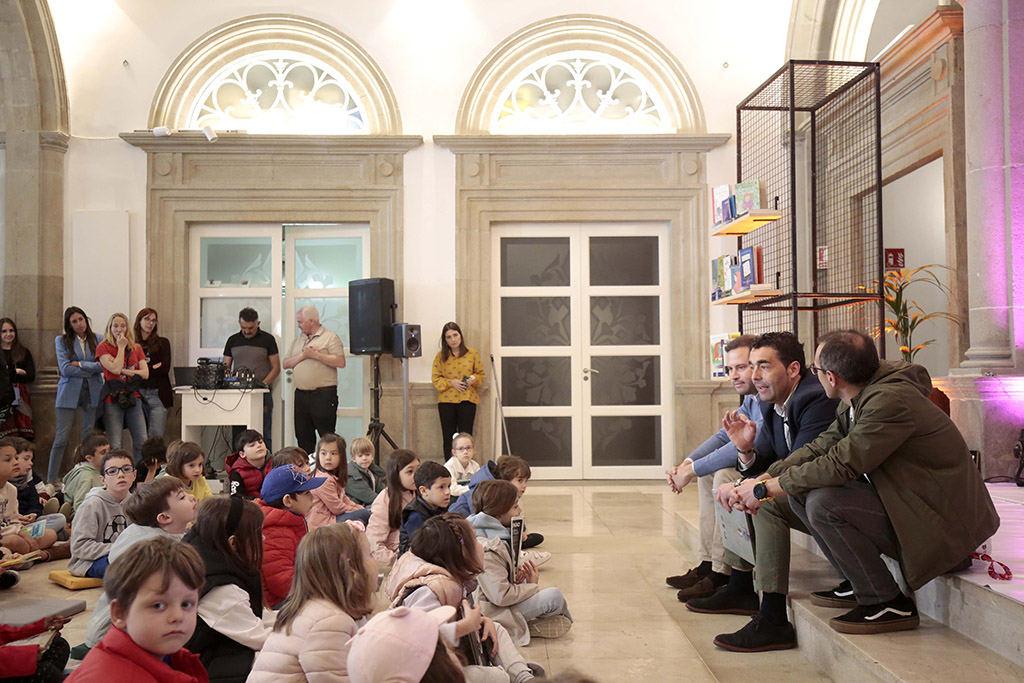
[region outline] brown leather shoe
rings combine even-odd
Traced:
[[[686,574],[668,577],[666,579],[667,585],[678,590],[687,589],[706,577],[702,574],[698,573],[698,568],[695,567],[689,570]]]
[[[701,577],[700,580],[689,587],[681,590],[677,594],[677,599],[681,602],[686,602],[691,599],[708,597],[716,591],[719,586],[709,577]]]
[[[45,559],[41,559],[41,561],[51,561],[67,559],[71,557],[70,544],[71,543],[65,542],[53,544],[51,547],[43,551],[46,555]]]

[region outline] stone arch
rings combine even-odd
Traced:
[[[69,127],[68,99],[63,68],[54,25],[48,5],[44,0],[0,0],[0,50],[9,66],[0,75],[0,131],[42,131],[67,134]]]
[[[636,27],[608,17],[581,14],[554,17],[529,25],[505,39],[482,61],[468,83],[459,107],[455,129],[458,135],[488,134],[491,115],[504,88],[524,69],[541,58],[570,50],[583,49],[605,53],[633,65],[658,91],[665,102],[674,131],[678,133],[705,133],[706,128],[703,109],[695,87],[680,63],[663,45],[650,35]]]
[[[879,0],[795,0],[792,7],[786,50],[787,59],[812,59],[846,61],[865,61],[863,53],[870,33],[871,23],[878,9]]]
[[[366,109],[369,133],[377,135],[396,135],[401,133],[401,122],[397,101],[390,84],[376,61],[355,41],[327,25],[308,18],[289,15],[265,14],[240,18],[213,29],[186,48],[168,70],[157,90],[151,109],[149,127],[185,128],[189,108],[205,84],[224,66],[245,55],[265,50],[287,49],[311,55],[337,70],[353,87]]]

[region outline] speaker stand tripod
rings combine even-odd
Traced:
[[[372,396],[371,409],[371,415],[367,432],[367,436],[373,443],[375,456],[379,464],[380,460],[379,442],[382,436],[393,449],[398,449],[396,443],[385,430],[385,424],[380,419],[380,402],[382,391],[379,362],[381,354],[373,354],[371,392]]]

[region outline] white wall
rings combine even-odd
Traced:
[[[914,268],[930,264],[942,264],[946,263],[943,182],[943,162],[941,158],[883,187],[883,244],[885,248],[904,248],[907,268]],[[949,374],[948,350],[948,322],[940,319],[923,323],[914,337],[915,345],[934,338],[936,342],[920,352],[914,360],[925,366],[933,377],[941,377]],[[907,289],[910,297],[918,303],[925,313],[948,310],[945,294],[933,286],[918,284]],[[898,360],[901,356],[892,335],[888,335],[886,350],[887,358]],[[949,283],[949,270],[935,269],[943,283]]]
[[[68,153],[65,226],[74,210],[121,210],[130,212],[132,313],[145,304],[145,154],[116,138],[118,133],[146,127],[152,99],[163,74],[186,47],[211,29],[241,16],[275,12],[307,16],[329,24],[358,42],[379,63],[397,94],[405,134],[423,135],[427,144],[408,155],[405,168],[405,309],[400,318],[422,324],[427,347],[423,358],[411,364],[411,379],[428,380],[433,345],[444,322],[455,317],[454,248],[454,157],[430,143],[432,134],[451,134],[463,90],[480,61],[504,38],[535,21],[560,14],[585,13],[611,16],[639,27],[667,46],[687,71],[701,98],[709,132],[735,133],[735,105],[783,63],[791,0],[735,0],[713,4],[696,0],[651,0],[624,4],[619,0],[521,0],[515,3],[486,0],[377,0],[373,2],[339,2],[335,0],[295,0],[289,3],[234,0],[178,0],[172,4],[143,0],[50,0],[64,65],[70,100],[72,141]],[[735,182],[735,147],[731,144],[709,155],[709,183]],[[714,308],[711,331],[735,330],[735,312]],[[64,292],[68,304],[74,299],[71,291]],[[66,244],[67,262],[75,258]]]
[[[4,252],[6,252],[6,226],[5,222],[6,210],[5,204],[6,180],[6,149],[0,146],[0,243],[4,248]],[[4,301],[4,279],[6,263],[6,258],[0,255],[0,302]],[[8,315],[4,313],[2,315]]]

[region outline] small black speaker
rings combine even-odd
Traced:
[[[417,324],[405,323],[396,323],[392,326],[393,334],[393,350],[392,355],[396,357],[406,358],[420,357],[422,353],[421,326]]]
[[[351,353],[360,355],[391,353],[393,348],[392,324],[394,320],[395,298],[394,280],[384,278],[370,278],[349,282],[349,320],[350,340],[349,349]]]

